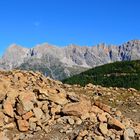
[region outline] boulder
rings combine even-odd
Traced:
[[[89,112],[91,107],[91,105],[90,101],[84,100],[82,101],[81,101],[77,103],[70,103],[64,106],[64,108],[62,110],[63,113],[67,115],[78,116],[80,117],[81,116]]]
[[[14,126],[16,126],[14,122],[12,122],[3,126],[3,129],[12,129],[16,127]]]
[[[74,124],[74,120],[70,117],[68,119],[69,124],[73,125]]]
[[[5,114],[4,116],[3,112],[0,112],[0,127],[4,126],[4,120]]]
[[[92,112],[96,114],[100,113],[104,113],[105,112],[98,107],[94,105],[93,104],[90,110],[90,112]]]
[[[101,109],[106,112],[110,113],[110,107],[98,101],[94,101],[96,102],[94,104]]]
[[[103,135],[106,135],[108,133],[107,124],[105,123],[100,123],[99,125],[99,129]]]
[[[11,117],[14,117],[14,112],[12,104],[10,100],[5,100],[3,104],[4,113]]]
[[[135,133],[133,129],[132,128],[128,128],[124,131],[124,135],[126,139],[132,138],[133,139],[135,135]]]
[[[135,133],[139,135],[140,135],[140,123],[139,124],[138,122],[134,128]]]
[[[118,120],[114,118],[110,117],[108,120],[108,125],[112,128],[118,130],[124,130],[125,128],[125,126]]]
[[[64,105],[69,102],[68,101],[66,98],[66,94],[62,93],[57,93],[59,92],[55,89],[48,88],[46,89],[36,89],[33,91],[38,93],[42,96],[45,96],[43,97],[39,98],[43,100],[43,98],[47,100],[49,100],[56,103],[56,104],[63,105]]]
[[[100,122],[107,122],[107,120],[106,113],[101,113],[103,114],[98,114],[97,116]]]
[[[104,140],[104,137],[102,136],[95,136],[94,140]]]
[[[29,123],[25,120],[17,120],[17,124],[18,124],[19,131],[26,132],[24,131],[28,131],[29,127]]]
[[[17,104],[17,109],[19,114],[22,115],[27,112],[33,109],[34,108],[34,104],[33,103],[35,102],[36,98],[33,92],[28,91],[26,92],[21,92],[18,100],[19,104]]]
[[[30,111],[28,112],[21,117],[25,120],[28,120],[30,118],[34,115],[32,111]]]
[[[33,111],[35,116],[38,120],[41,119],[41,118],[43,114],[42,110],[39,108],[34,108]]]

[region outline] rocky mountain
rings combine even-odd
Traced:
[[[105,88],[100,86],[96,86],[91,84],[86,85],[85,87],[81,87],[77,85],[72,85],[62,84],[62,82],[53,80],[50,78],[46,77],[40,73],[35,73],[31,71],[23,71],[15,70],[13,71],[7,71],[9,72],[0,71],[0,136],[0,140],[139,140],[140,138],[140,110],[140,92],[134,89]],[[115,108],[103,103],[103,101],[109,100],[111,104],[116,106],[117,108]],[[123,112],[121,112],[118,108],[121,108]],[[126,117],[130,115],[130,118]]]
[[[77,74],[90,68],[109,63],[116,61],[134,60],[139,59],[140,59],[140,40],[133,40],[118,46],[108,45],[104,44],[100,44],[96,46],[88,47],[82,47],[74,45],[70,45],[65,47],[59,47],[47,44],[47,43],[39,45],[35,47],[30,49],[26,48],[24,48],[15,44],[11,45],[0,60],[0,69],[5,70],[9,70],[17,68],[21,69],[32,70],[37,70],[41,72],[45,75],[49,76],[55,79],[60,79],[60,80],[73,75]]]

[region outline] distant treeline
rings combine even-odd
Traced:
[[[140,90],[140,60],[136,60],[134,61],[129,61],[117,62],[103,65],[103,66],[96,67],[86,71],[79,74],[66,79],[62,81],[63,83],[74,84],[79,84],[82,86],[84,86],[89,83],[92,83],[96,85],[101,85],[107,87],[120,87],[129,88],[131,87]]]

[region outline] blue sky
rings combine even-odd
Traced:
[[[76,44],[84,46],[85,45],[89,45],[89,46],[104,42],[110,44],[120,44],[129,40],[136,39],[140,39],[140,0],[0,0],[0,53],[1,55],[10,44],[15,43],[27,47],[32,47],[38,44],[46,42],[56,45],[63,46],[70,44]]]

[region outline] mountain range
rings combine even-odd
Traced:
[[[136,60],[140,59],[140,40],[132,40],[120,45],[107,45],[104,43],[94,46],[88,47],[90,46],[85,46],[81,47],[76,45],[71,44],[71,45],[64,47],[60,47],[52,45],[46,43],[39,45],[36,46],[32,48],[27,48],[14,44],[10,45],[10,46],[6,51],[0,60],[0,70],[8,70],[17,69],[28,70],[39,71],[43,73],[44,75],[49,76],[55,79],[61,80],[71,76],[82,72],[88,69],[105,64],[114,62],[119,61],[125,61]]]

